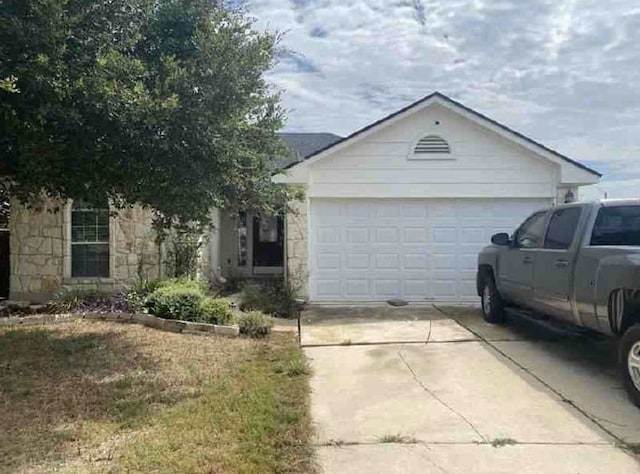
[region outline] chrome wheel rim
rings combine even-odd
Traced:
[[[492,298],[491,291],[488,285],[485,285],[484,289],[483,290],[482,305],[483,311],[485,315],[490,315],[491,311]]]
[[[628,355],[628,370],[632,381],[634,385],[636,390],[640,391],[640,341],[637,341],[631,348]]]

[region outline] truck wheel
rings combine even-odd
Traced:
[[[489,274],[485,274],[482,279],[481,303],[483,316],[484,320],[492,324],[498,324],[504,322],[504,316],[503,303],[495,284],[493,276]]]
[[[620,349],[619,353],[623,379],[625,387],[630,397],[634,404],[640,407],[640,324],[633,324],[624,334],[620,342]]]

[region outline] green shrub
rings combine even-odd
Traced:
[[[146,299],[145,306],[150,313],[160,317],[171,319],[179,319],[189,321],[200,321],[202,303],[205,298],[205,294],[201,289],[190,286],[185,286],[178,284],[173,285],[162,286],[151,293]]]
[[[196,289],[200,291],[204,294],[208,293],[209,289],[209,284],[205,281],[201,279],[195,278],[182,277],[178,278],[174,278],[161,280],[158,284],[158,288],[167,287],[180,287]]]
[[[256,310],[279,317],[296,317],[298,310],[297,294],[299,290],[290,282],[285,282],[283,278],[260,282],[254,282],[245,284],[241,293],[241,309],[246,310]]]
[[[144,279],[140,278],[134,282],[134,283],[129,289],[124,292],[124,297],[126,301],[130,306],[134,312],[142,312],[145,307],[145,303],[147,296],[163,285],[166,281],[160,278],[148,279]]]
[[[238,321],[240,332],[251,337],[261,337],[267,335],[270,331],[273,325],[273,318],[270,316],[258,311],[249,311],[251,312],[241,314]]]
[[[232,310],[230,301],[224,298],[217,298],[205,297],[201,304],[201,309],[200,320],[205,323],[224,325],[229,325],[233,323],[234,315]]]
[[[143,295],[147,295],[151,293],[160,287],[165,285],[168,280],[160,278],[138,278],[133,284],[129,290]]]

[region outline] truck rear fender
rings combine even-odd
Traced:
[[[640,253],[625,254],[622,253],[608,257],[602,258],[599,263],[596,274],[595,282],[596,304],[597,315],[601,326],[608,323],[611,332],[618,335],[623,333],[630,325],[640,321]]]

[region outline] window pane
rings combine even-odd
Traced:
[[[97,242],[98,240],[97,229],[95,225],[87,225],[84,229],[84,241],[87,242]]]
[[[108,226],[109,224],[109,211],[107,210],[99,210],[101,211],[97,211],[97,224],[100,226]]]
[[[544,223],[546,212],[540,212],[530,217],[520,228],[517,233],[516,241],[518,246],[524,248],[537,248],[541,240],[544,229]]]
[[[72,213],[72,226],[76,226],[79,227],[84,225],[84,213],[80,211],[73,210]]]
[[[84,232],[84,227],[80,226],[72,226],[71,232],[72,236],[72,241],[74,242],[81,241],[85,241]]]
[[[72,277],[109,277],[109,244],[74,244],[72,247]]]
[[[109,227],[107,226],[99,226],[97,229],[97,240],[100,242],[108,242],[109,238]]]
[[[71,234],[72,242],[108,242],[109,238],[109,211],[102,209],[92,210],[94,209],[74,209],[72,212],[72,230]]]
[[[591,237],[591,245],[597,246],[608,245],[617,245],[640,246],[640,206],[618,206],[614,207],[604,207],[599,210]]]
[[[544,244],[544,248],[553,249],[567,249],[571,246],[581,213],[581,208],[570,208],[568,209],[562,209],[554,212],[551,218]]]
[[[71,269],[72,277],[109,277],[109,213],[107,204],[101,209],[86,208],[81,202],[75,202],[71,215],[71,238],[72,242],[71,259]]]

